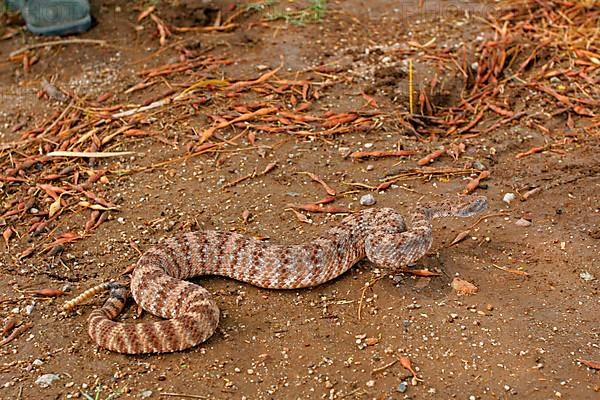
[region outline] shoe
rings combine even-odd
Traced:
[[[90,28],[92,23],[90,12],[89,0],[7,0],[7,5],[9,9],[20,10],[23,17],[26,23],[27,29],[33,33],[41,35],[65,35],[84,32]]]

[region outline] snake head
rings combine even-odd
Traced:
[[[483,196],[465,196],[460,198],[461,200],[454,206],[453,215],[460,217],[469,217],[486,209],[488,205],[487,197]]]

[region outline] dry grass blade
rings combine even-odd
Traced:
[[[137,153],[129,151],[117,152],[84,152],[62,151],[54,151],[47,154],[47,156],[52,157],[67,157],[90,158],[96,158],[119,157],[126,156],[135,154]]]
[[[505,267],[494,264],[492,264],[492,266],[503,271],[518,275],[528,277],[530,276],[530,274],[524,271],[523,271],[516,269]]]

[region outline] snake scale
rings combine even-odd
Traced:
[[[115,352],[133,354],[175,352],[195,346],[209,338],[216,330],[219,320],[219,310],[208,290],[185,279],[203,275],[217,275],[231,278],[264,288],[277,289],[295,289],[315,286],[331,280],[342,274],[364,257],[383,268],[397,269],[415,262],[427,252],[432,243],[432,219],[449,216],[468,217],[487,208],[487,199],[482,196],[459,196],[449,199],[416,206],[410,216],[408,229],[401,214],[390,208],[368,209],[349,215],[325,235],[305,244],[293,245],[279,245],[257,240],[233,232],[203,231],[188,233],[166,239],[142,255],[132,273],[130,288],[120,283],[105,283],[89,290],[65,304],[64,309],[69,310],[102,290],[110,290],[109,298],[102,307],[93,311],[89,317],[89,335],[100,346]],[[114,321],[124,307],[129,291],[141,308],[165,320],[130,324]]]

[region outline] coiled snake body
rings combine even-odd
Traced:
[[[315,286],[337,277],[365,257],[381,267],[395,269],[411,264],[423,256],[432,244],[432,219],[447,216],[468,217],[487,208],[487,199],[482,196],[464,196],[418,206],[411,213],[408,230],[401,215],[391,208],[367,209],[348,216],[325,235],[309,243],[297,245],[276,245],[253,239],[236,233],[208,231],[194,232],[167,239],[144,254],[133,271],[130,288],[135,301],[144,309],[166,320],[129,324],[113,321],[120,313],[128,296],[128,288],[121,284],[107,283],[90,290],[64,305],[68,310],[103,289],[110,289],[110,295],[103,307],[92,312],[89,318],[89,334],[98,345],[116,352],[132,354],[173,352],[192,347],[206,340],[214,333],[219,321],[219,309],[207,289],[183,279],[204,275],[218,275],[228,277],[263,288],[280,289],[294,289]]]

